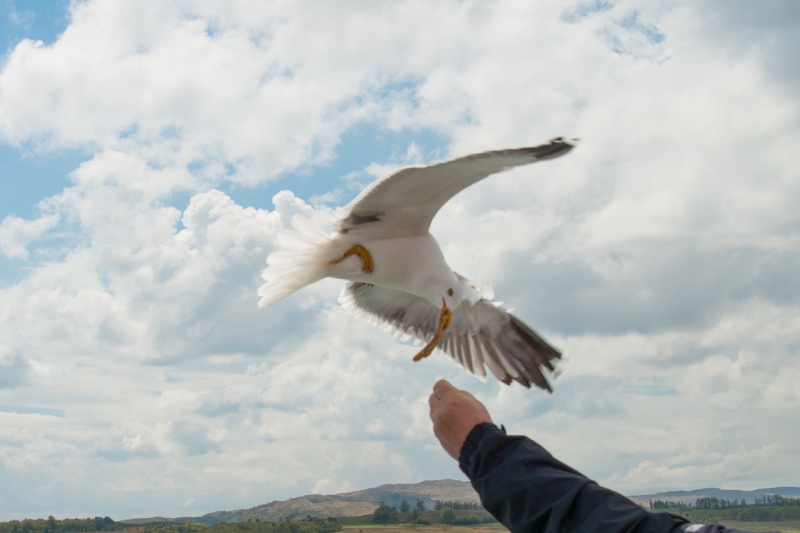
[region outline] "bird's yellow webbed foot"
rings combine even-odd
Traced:
[[[337,264],[351,256],[355,255],[360,258],[362,266],[362,271],[366,273],[371,273],[373,270],[373,260],[371,255],[367,249],[360,245],[355,245],[344,253],[342,257],[331,262],[331,264]]]
[[[440,315],[435,335],[422,349],[419,353],[414,356],[413,361],[416,362],[429,356],[440,342],[442,338],[444,331],[449,327],[452,315],[452,311],[447,306],[443,298],[443,305],[440,311]]]

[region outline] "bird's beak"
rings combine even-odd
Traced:
[[[444,330],[449,327],[452,313],[447,306],[444,298],[442,298],[443,304],[440,313],[437,330],[432,338],[412,360],[416,362],[424,358],[429,356],[439,343],[442,338]]]
[[[446,330],[449,326],[452,315],[452,311],[447,307],[446,302],[444,298],[442,298],[443,305],[440,311],[440,321],[442,317],[444,320],[442,331]]]

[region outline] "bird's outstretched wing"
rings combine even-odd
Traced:
[[[544,374],[553,372],[561,354],[515,317],[490,300],[481,298],[471,304],[467,299],[453,312],[450,324],[438,346],[468,370],[474,374],[482,377],[486,375],[484,364],[499,381],[509,384],[513,380],[529,388],[531,384],[552,392],[551,387]],[[341,305],[355,315],[389,329],[399,337],[410,338],[425,342],[432,338],[436,330],[439,317],[439,309],[423,298],[401,291],[358,282],[351,282],[343,289],[340,299]]]
[[[378,222],[388,222],[380,225],[380,231],[388,236],[414,236],[427,232],[432,220],[440,208],[453,196],[470,185],[492,174],[537,161],[559,157],[572,149],[574,145],[557,137],[543,146],[484,152],[424,167],[409,167],[376,181],[366,188],[345,209],[335,228],[341,233],[362,230],[372,230]]]

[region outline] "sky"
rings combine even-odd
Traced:
[[[132,0],[0,1],[0,518],[195,516],[211,511],[244,508],[310,493],[325,494],[428,479],[466,479],[433,438],[426,400],[439,377],[474,393],[512,434],[528,434],[585,475],[624,494],[707,487],[743,489],[800,485],[800,174],[800,78],[794,50],[800,49],[800,6],[797,2],[444,0],[440,2]],[[493,293],[519,317],[569,356],[552,394],[473,377],[441,353],[413,364],[414,347],[348,315],[336,302],[343,282],[325,279],[268,309],[256,307],[266,258],[294,214],[303,214],[326,231],[365,184],[395,169],[488,150],[536,145],[562,135],[581,142],[563,158],[493,176],[454,197],[431,226],[451,267]]]

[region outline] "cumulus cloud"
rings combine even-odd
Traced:
[[[6,216],[0,223],[0,249],[7,257],[12,258],[27,259],[29,255],[27,244],[42,237],[47,231],[57,225],[59,221],[59,216],[55,214],[49,214],[33,220],[25,220],[19,217],[12,215]]]
[[[182,515],[257,505],[314,491],[350,490],[383,483],[462,476],[431,436],[425,398],[439,376],[475,392],[512,432],[527,432],[587,474],[625,492],[717,485],[738,488],[796,483],[800,435],[786,420],[800,415],[797,389],[800,297],[796,285],[800,191],[793,151],[799,140],[794,72],[767,50],[797,37],[784,23],[790,4],[774,3],[751,25],[729,4],[468,2],[377,4],[293,4],[123,1],[73,3],[69,28],[51,45],[22,40],[8,55],[0,72],[0,135],[7,144],[34,144],[41,150],[78,147],[93,154],[70,174],[70,186],[41,202],[39,219],[4,218],[0,226],[0,248],[6,257],[26,261],[23,276],[0,287],[0,342],[5,356],[0,359],[0,403],[30,407],[0,414],[0,497],[14,504],[0,518],[53,514]],[[395,160],[377,160],[337,180],[320,181],[308,202],[289,189],[276,194],[268,210],[240,206],[224,191],[226,186],[251,186],[332,160],[347,130],[362,123],[382,133],[434,130],[450,142],[442,156],[538,143],[561,134],[583,139],[570,156],[492,177],[457,196],[434,222],[433,230],[454,270],[495,291],[520,317],[572,356],[552,396],[474,379],[440,354],[414,365],[413,349],[346,315],[335,303],[342,282],[325,280],[268,309],[255,308],[261,271],[280,231],[299,213],[329,230],[343,193],[400,165],[425,163],[425,152],[412,142]],[[28,502],[33,491],[47,510]]]
[[[356,122],[406,104],[411,95],[390,89],[391,98],[376,98],[386,86],[422,75],[435,61],[424,53],[433,43],[409,38],[401,24],[360,24],[367,20],[389,20],[389,6],[362,6],[353,18],[340,16],[339,9],[318,1],[311,10],[297,6],[261,6],[245,1],[224,12],[207,5],[181,2],[157,4],[128,1],[115,6],[99,1],[74,4],[71,24],[51,47],[28,39],[18,44],[8,57],[0,78],[0,134],[13,143],[31,139],[42,145],[99,145],[167,167],[192,168],[194,179],[213,184],[224,180],[253,184],[299,165],[328,160],[341,132]],[[420,23],[430,15],[418,5],[405,16],[405,24]],[[174,171],[173,180],[158,182],[165,187],[180,187],[181,171]],[[440,15],[446,16],[463,10],[450,3]],[[454,42],[446,56],[464,56]]]

